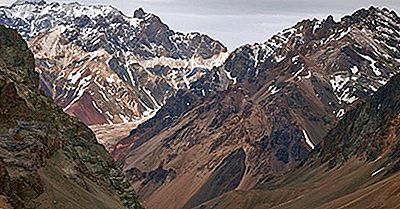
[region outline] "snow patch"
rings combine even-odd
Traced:
[[[224,69],[224,71],[229,80],[232,80],[234,85],[235,84],[237,83],[237,78],[232,77],[231,72],[229,72]]]
[[[357,74],[359,71],[358,67],[356,66],[351,67],[350,69],[353,74]]]
[[[90,83],[90,81],[92,77],[91,75],[88,76],[80,80],[78,87],[74,93],[73,97],[74,99],[62,110],[66,111],[76,102],[81,98],[86,90],[87,90]]]
[[[105,101],[110,102],[110,101],[103,91],[101,89],[99,92],[101,96],[102,96]]]
[[[343,88],[350,80],[350,78],[342,75],[335,75],[330,81],[332,88],[335,92]]]
[[[177,59],[161,56],[163,57],[157,57],[146,60],[144,59],[135,59],[138,60],[139,64],[145,68],[153,68],[157,66],[167,66],[171,68],[183,69],[188,68],[192,69],[196,68],[200,68],[211,69],[218,66],[222,65],[228,57],[228,53],[223,53],[215,55],[214,56],[208,59],[204,59],[200,57],[193,57],[188,60],[181,59]]]
[[[340,96],[337,96],[340,105],[343,101],[349,104],[353,103],[355,101],[359,99],[355,96],[351,94],[357,90],[354,88],[353,87],[353,92],[350,91],[350,88],[345,89],[343,92],[342,92]]]
[[[375,87],[376,86],[370,85],[369,84],[369,88],[373,91],[375,92],[379,89]]]
[[[129,121],[129,117],[126,116],[120,113],[119,116],[122,120],[124,124],[125,123],[128,123]]]
[[[272,94],[270,95],[273,95],[279,92],[281,90],[279,88],[273,85],[272,85],[268,87],[268,91]]]
[[[145,92],[154,104],[156,108],[157,109],[161,108],[161,107],[153,96],[150,90],[149,90],[145,87],[143,87],[144,92]]]
[[[305,138],[306,142],[311,149],[315,149],[315,146],[310,139],[305,130],[302,130],[303,134]]]
[[[99,113],[103,114],[103,111],[99,108],[95,102],[96,101],[92,101],[92,104]]]
[[[371,174],[372,177],[376,176],[378,174],[384,170],[386,168],[384,167],[381,168]]]
[[[300,69],[300,70],[297,71],[294,75],[294,77],[296,77],[301,73],[304,71],[305,67],[303,65]]]
[[[340,118],[344,116],[345,112],[345,110],[343,109],[341,109],[337,112],[336,117],[339,118]]]
[[[292,59],[291,59],[293,63],[296,63],[299,59],[299,55],[295,55],[297,56],[292,57]]]
[[[351,31],[351,27],[350,27],[345,31],[341,32],[341,33],[337,39],[335,40],[340,40],[341,39]]]
[[[106,77],[106,81],[109,83],[113,83],[117,80],[114,79],[114,75],[110,75],[112,76]]]
[[[283,61],[286,57],[287,56],[276,56],[275,59],[276,62],[279,63]]]
[[[76,82],[80,79],[82,75],[86,70],[87,69],[82,68],[79,70],[75,70],[71,71],[71,72],[68,76],[67,80],[69,80],[72,85],[76,84]]]
[[[374,65],[378,62],[370,57],[371,56],[360,54],[362,53],[357,53],[366,60],[370,62],[371,63],[370,66],[371,67],[373,71],[376,76],[381,76],[382,74],[382,72]]]
[[[310,72],[309,70],[307,75],[302,78],[306,79],[310,79],[312,75],[311,70]]]

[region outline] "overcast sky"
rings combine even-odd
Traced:
[[[110,4],[121,10],[126,14],[131,16],[136,8],[142,7],[147,11],[157,14],[166,23],[173,29],[182,32],[198,31],[206,33],[222,42],[231,50],[242,44],[263,41],[282,29],[293,25],[297,22],[305,18],[311,18],[315,17],[320,19],[332,14],[337,19],[346,14],[350,14],[359,8],[364,7],[368,7],[371,5],[387,7],[400,13],[400,0],[290,0],[77,0],[84,4]],[[0,0],[0,4],[6,5],[15,2],[12,0]],[[71,0],[58,0],[61,2],[71,2]],[[46,0],[50,2],[53,0]]]

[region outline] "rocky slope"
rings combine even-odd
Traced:
[[[142,208],[133,190],[120,169],[116,167],[112,159],[102,145],[98,144],[94,135],[85,125],[65,113],[39,90],[39,75],[35,72],[34,57],[24,40],[16,31],[0,26],[0,182],[0,208],[7,208],[97,208]]]
[[[170,98],[154,117],[131,132],[130,136],[124,139],[116,146],[113,155],[123,166],[146,206],[156,208],[174,199],[174,204],[168,204],[167,208],[190,208],[233,189],[247,190],[301,163],[329,131],[347,111],[370,96],[400,70],[400,41],[399,37],[400,19],[397,14],[388,10],[371,7],[342,18],[340,22],[335,22],[331,16],[323,20],[305,20],[280,33],[263,43],[243,46],[231,53],[223,66],[214,69],[199,81],[193,84],[191,90],[178,92],[177,97]]]
[[[200,207],[204,209],[209,208],[274,208],[278,209],[289,208],[336,208],[397,208],[400,204],[400,193],[398,189],[400,176],[400,160],[399,156],[400,136],[400,75],[397,75],[385,86],[364,103],[358,105],[344,116],[342,120],[332,129],[304,163],[293,171],[248,192],[231,192],[207,203]]]
[[[37,70],[40,74],[41,88],[68,113],[76,116],[87,125],[106,124],[112,124],[134,122],[138,123],[151,117],[165,103],[166,99],[173,95],[180,89],[187,89],[195,81],[215,66],[219,66],[226,59],[227,49],[219,42],[199,33],[193,33],[185,34],[173,31],[155,15],[146,12],[141,8],[134,11],[133,16],[127,16],[111,6],[95,5],[82,5],[78,3],[48,3],[42,0],[33,1],[18,1],[9,7],[0,7],[0,24],[6,25],[19,31],[29,43],[30,47],[35,54]]]

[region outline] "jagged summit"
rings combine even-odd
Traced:
[[[134,13],[133,17],[137,18],[141,18],[143,19],[146,14],[146,13],[142,7],[137,8],[134,12]]]
[[[366,100],[400,71],[400,21],[398,16],[384,9],[371,9],[370,13],[360,19],[358,11],[341,21],[336,21],[330,17],[323,20],[305,20],[276,34],[263,43],[248,44],[238,48],[231,53],[224,64],[202,78],[201,83],[196,83],[191,89],[169,99],[155,116],[132,131],[130,136],[120,141],[112,154],[123,165],[127,174],[135,184],[138,192],[144,196],[147,206],[154,208],[161,202],[166,206],[172,194],[180,197],[178,205],[169,208],[197,205],[230,189],[245,190],[275,177],[301,163],[323,138],[349,110]],[[160,180],[152,177],[151,173],[162,173],[164,178]],[[175,190],[183,185],[198,185],[203,186],[187,187],[183,190]],[[229,174],[229,169],[237,169],[238,176]],[[245,152],[232,152],[241,149]]]
[[[30,45],[36,56],[38,70],[41,74],[41,88],[69,113],[77,116],[88,125],[94,124],[137,123],[149,118],[164,104],[167,99],[181,89],[187,88],[201,76],[214,67],[222,64],[227,54],[227,49],[222,43],[206,35],[198,33],[192,33],[186,34],[174,31],[155,14],[148,13],[141,8],[137,9],[132,16],[127,16],[112,6],[100,5],[83,5],[76,3],[67,3],[31,4],[27,3],[0,8],[0,23],[19,31],[25,39],[30,41]]]
[[[371,6],[368,8],[364,8],[357,10],[352,14],[341,17],[340,21],[335,21],[335,18],[331,15],[329,15],[325,18],[321,20],[315,19],[317,18],[303,20],[295,24],[293,27],[285,29],[264,42],[264,44],[269,44],[269,42],[273,41],[277,35],[281,34],[285,34],[290,31],[296,29],[307,30],[309,27],[313,30],[307,35],[315,35],[308,37],[308,42],[314,39],[318,39],[325,38],[320,35],[329,35],[329,33],[323,33],[319,35],[315,34],[318,32],[334,31],[336,29],[341,29],[345,27],[356,24],[365,24],[365,26],[372,27],[376,26],[375,20],[388,20],[386,19],[398,21],[400,18],[395,11],[384,7],[379,7]],[[258,44],[263,44],[261,43],[255,43]]]
[[[348,53],[349,58],[355,59],[349,65],[354,65],[362,59],[366,60],[370,67],[373,76],[377,76],[382,77],[380,82],[385,83],[394,73],[390,73],[386,75],[381,73],[379,68],[383,68],[383,66],[375,66],[376,61],[374,57],[379,56],[381,53],[389,55],[384,55],[383,59],[390,62],[398,63],[400,56],[396,51],[398,38],[400,34],[397,29],[400,24],[400,19],[396,13],[384,8],[382,9],[371,7],[372,8],[357,10],[354,14],[343,17],[341,21],[335,22],[333,18],[327,18],[323,20],[305,20],[298,23],[294,26],[284,30],[263,43],[259,43],[252,45],[246,45],[237,49],[231,56],[233,62],[235,59],[235,54],[239,54],[250,51],[254,56],[247,57],[248,62],[253,62],[261,68],[261,65],[279,65],[286,59],[292,58],[293,60],[297,59],[297,55],[305,54],[328,47],[334,47],[334,43],[346,40],[351,42],[355,39],[360,39],[358,42],[370,41],[362,37],[361,33],[369,36],[377,41],[375,44],[359,47],[366,43],[360,43],[350,48],[343,46],[342,52]],[[234,79],[237,75],[246,72],[239,72],[241,68],[235,68],[233,72],[229,72],[231,64],[227,64],[225,69]],[[250,71],[246,73],[261,72],[256,70],[257,66],[247,66],[242,69],[255,69]],[[369,87],[365,87],[370,89],[369,94],[377,90],[373,85]],[[343,100],[342,96],[343,92],[339,92],[338,99]],[[249,79],[253,79],[253,75],[247,75]],[[376,29],[380,31],[380,35],[375,33]],[[335,91],[341,89],[340,85],[339,88],[334,87]],[[357,71],[354,67],[352,72],[357,73]],[[351,66],[342,66],[345,68],[351,68]],[[240,76],[239,80],[246,77]],[[365,50],[370,51],[367,55]],[[332,81],[334,86],[336,82]],[[348,95],[350,99],[353,96]]]
[[[44,0],[18,0],[14,2],[13,5],[19,5],[28,4],[32,4],[43,5],[48,3]]]

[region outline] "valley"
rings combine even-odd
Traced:
[[[106,5],[54,2],[39,0],[19,0],[10,5],[0,7],[0,208],[133,208],[164,209],[305,208],[400,208],[398,184],[400,159],[400,17],[395,10],[373,6],[358,9],[352,13],[339,17],[328,15],[324,18],[303,19],[261,42],[247,43],[229,51],[223,43],[205,33],[195,32],[183,33],[173,29],[158,16],[139,7],[128,16],[115,7]]]
[[[362,103],[399,71],[398,54],[385,46],[393,39],[392,43],[399,47],[398,31],[391,27],[399,27],[400,19],[388,10],[371,7],[357,11],[352,15],[343,17],[340,22],[335,22],[331,16],[322,21],[314,20],[305,20],[288,29],[284,30],[264,43],[243,46],[232,52],[225,63],[214,71],[214,75],[205,78],[191,89],[168,101],[153,118],[140,125],[131,132],[130,136],[120,141],[112,153],[117,162],[124,166],[125,171],[147,206],[152,208],[165,207],[170,198],[175,198],[176,205],[167,206],[167,208],[191,208],[231,190],[249,190],[301,164],[326,135],[343,117],[347,111]],[[392,31],[393,38],[380,38],[372,31],[379,27],[388,27],[387,31]],[[241,161],[231,164],[226,164],[233,155],[238,152],[242,153]],[[237,163],[245,164],[234,174],[230,171]],[[204,96],[198,89],[204,89],[207,84],[209,94]],[[389,18],[394,20],[393,25],[388,25],[383,22]],[[370,59],[379,61],[383,67],[379,67]],[[222,72],[231,76],[219,79]]]

